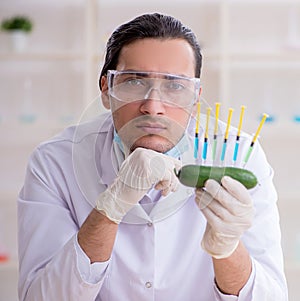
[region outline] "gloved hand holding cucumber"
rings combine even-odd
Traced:
[[[243,234],[251,225],[254,213],[252,200],[247,189],[252,188],[257,184],[257,180],[255,176],[252,172],[240,168],[228,167],[223,168],[217,167],[190,165],[186,165],[180,169],[177,175],[182,184],[196,188],[196,203],[206,218],[207,222],[206,229],[201,244],[204,250],[213,257],[217,259],[226,258],[230,256],[238,246],[240,238]]]

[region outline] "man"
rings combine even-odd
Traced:
[[[38,147],[30,159],[24,186],[18,199],[20,273],[19,290],[20,300],[181,300],[237,300],[242,301],[287,300],[286,282],[284,277],[275,189],[272,183],[272,171],[258,143],[246,167],[253,171],[259,179],[259,185],[249,191],[240,183],[228,177],[223,177],[221,185],[213,180],[208,180],[204,189],[193,190],[180,184],[173,170],[193,161],[191,135],[194,131],[193,113],[201,93],[200,83],[201,53],[194,34],[173,17],[147,13],[119,27],[108,41],[105,61],[100,78],[103,105],[112,111],[89,122],[67,129],[63,133]],[[248,146],[245,134],[245,142],[241,142],[240,155],[245,154]],[[220,123],[221,132],[225,124]]]

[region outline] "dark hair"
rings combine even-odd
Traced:
[[[186,40],[191,46],[194,52],[195,60],[195,77],[200,77],[202,61],[202,57],[199,44],[198,43],[195,34],[187,27],[182,24],[182,22],[172,16],[164,15],[157,13],[147,14],[139,16],[132,20],[118,27],[112,34],[107,43],[106,48],[105,62],[101,71],[99,82],[100,90],[101,88],[101,77],[107,74],[107,71],[115,69],[117,65],[120,53],[123,47],[139,39],[149,38],[166,39],[177,39],[177,38]]]

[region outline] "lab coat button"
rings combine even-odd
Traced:
[[[150,228],[151,226],[152,228],[153,224],[152,222],[148,222],[147,224]]]
[[[152,283],[150,282],[146,282],[145,284],[146,288],[151,288],[152,287]]]

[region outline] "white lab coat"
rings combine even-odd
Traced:
[[[106,114],[93,121],[76,127],[70,127],[59,135],[37,147],[29,161],[25,182],[18,198],[20,275],[19,280],[19,295],[21,301],[66,300],[79,301],[130,301],[152,300],[193,301],[231,300],[248,301],[287,301],[286,283],[283,271],[283,260],[280,242],[279,216],[276,205],[277,195],[272,183],[273,172],[269,165],[261,148],[257,143],[246,167],[257,175],[260,184],[251,191],[256,213],[253,225],[244,235],[242,239],[252,258],[252,275],[238,297],[224,295],[215,287],[212,260],[201,248],[200,244],[206,224],[205,218],[195,204],[192,189],[182,186],[178,202],[176,192],[165,199],[157,200],[157,194],[152,189],[119,226],[111,258],[106,262],[91,265],[77,242],[77,233],[80,227],[94,206],[98,195],[113,181],[121,161],[120,150],[113,141],[113,127],[110,114]],[[239,154],[242,159],[250,145],[241,141]],[[228,143],[228,154],[231,150],[233,143]],[[153,209],[146,208],[149,204]],[[201,154],[202,143],[199,150]]]

